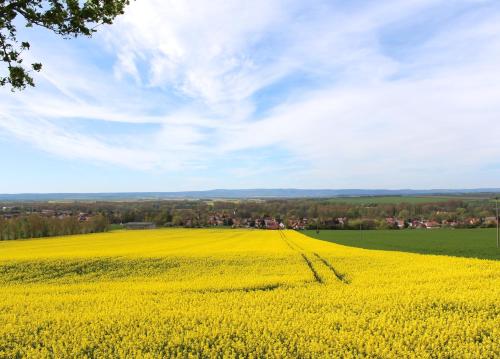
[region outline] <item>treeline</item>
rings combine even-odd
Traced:
[[[1,203],[0,208],[4,206],[17,217],[0,222],[0,238],[7,239],[106,231],[108,224],[117,224],[131,222],[153,222],[158,226],[174,226],[201,227],[213,225],[213,219],[217,217],[217,222],[229,226],[234,224],[251,225],[259,219],[273,218],[285,223],[297,219],[307,218],[307,227],[312,228],[373,229],[390,227],[385,218],[397,218],[405,220],[422,219],[440,222],[453,221],[465,226],[471,218],[480,219],[494,216],[494,204],[488,199],[451,199],[447,201],[434,201],[430,197],[428,203],[412,203],[410,198],[408,202],[390,203],[377,203],[377,198],[368,198],[362,203],[353,203],[348,199],[344,202],[338,199],[282,199],[225,201],[219,200],[174,200],[119,202],[84,202],[50,203],[45,202]],[[63,218],[39,216],[44,211],[50,210],[56,213],[69,213],[69,217]],[[88,221],[79,222],[74,218],[81,212],[89,215]],[[482,222],[478,220],[474,226],[481,226]],[[402,200],[395,197],[395,202]],[[342,223],[339,218],[346,219]]]
[[[246,201],[167,201],[153,202],[100,204],[99,210],[106,213],[111,223],[124,223],[134,221],[144,221],[153,222],[159,226],[206,226],[214,215],[220,217],[225,225],[232,225],[234,221],[241,221],[247,219],[251,222],[260,218],[275,218],[285,223],[290,220],[308,218],[308,226],[318,226],[322,228],[359,228],[360,224],[364,228],[383,228],[387,227],[385,219],[392,217],[406,220],[415,219],[423,219],[437,221],[453,221],[464,223],[471,218],[487,218],[495,215],[492,203],[488,200],[467,201],[457,200],[451,200],[446,202],[381,204],[376,203],[358,204],[334,202],[330,200],[302,199]],[[348,223],[339,223],[338,218],[346,218]]]
[[[107,231],[109,227],[109,219],[104,215],[98,214],[88,219],[88,221],[80,222],[76,216],[70,216],[62,218],[54,217],[44,217],[37,214],[29,214],[7,219],[0,217],[0,240],[6,240],[43,237],[102,232]]]

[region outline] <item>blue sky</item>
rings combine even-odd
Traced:
[[[44,70],[35,76],[37,86],[19,93],[0,88],[0,151],[2,162],[0,193],[55,192],[168,191],[220,188],[451,188],[500,187],[500,3],[496,1],[467,0],[343,1],[210,1],[141,0],[134,2],[112,26],[104,27],[91,39],[64,40],[43,29],[23,29],[18,38],[31,40],[30,59],[42,61]]]

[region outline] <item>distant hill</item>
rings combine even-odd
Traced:
[[[500,193],[500,188],[482,188],[480,189],[437,189],[423,190],[401,189],[397,190],[377,189],[218,189],[203,191],[165,192],[134,192],[112,193],[31,193],[9,194],[0,194],[0,201],[40,201],[89,200],[114,201],[119,200],[143,200],[166,199],[239,199],[264,198],[323,198],[346,197],[375,196],[411,196],[434,195],[464,195]]]

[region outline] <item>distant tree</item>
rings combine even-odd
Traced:
[[[401,209],[403,210],[399,211],[398,217],[401,219],[407,220],[410,216],[410,212],[406,209]]]
[[[492,215],[492,212],[485,210],[483,210],[479,212],[479,217],[482,218],[488,217]]]
[[[458,219],[459,220],[464,221],[467,215],[467,210],[464,208],[460,207],[456,209],[456,215]]]
[[[5,64],[6,72],[0,72],[0,86],[10,85],[12,90],[21,90],[29,86],[34,86],[34,81],[31,75],[33,71],[39,72],[42,68],[42,64],[37,62],[27,66],[23,64],[22,53],[30,49],[30,43],[25,41],[19,42],[17,38],[17,28],[21,23],[18,18],[23,18],[25,27],[41,26],[67,39],[81,35],[90,37],[97,29],[99,25],[112,23],[116,16],[123,13],[125,6],[129,4],[130,0],[88,0],[84,1],[78,0],[0,0],[0,59]]]
[[[72,217],[66,217],[61,219],[61,225],[62,233],[65,235],[71,235],[80,233],[80,225],[76,217],[70,216]]]
[[[45,222],[44,222],[43,218],[36,214],[30,214],[26,219],[26,224],[28,228],[26,237],[41,237],[47,235],[46,226]]]
[[[154,218],[153,222],[158,226],[162,226],[172,221],[172,216],[169,211],[168,211],[164,209],[158,212]]]
[[[90,232],[93,233],[100,232],[104,232],[108,230],[109,226],[109,222],[107,218],[103,215],[102,214],[98,214],[98,215],[91,217],[88,223]]]
[[[377,222],[377,229],[384,230],[393,229],[393,227],[387,223],[387,221],[383,219],[382,219],[378,221]]]
[[[172,222],[174,226],[181,226],[183,225],[183,221],[182,217],[179,214],[175,214],[172,219]]]
[[[4,218],[0,216],[0,240],[3,240],[8,239],[6,235],[7,222]]]

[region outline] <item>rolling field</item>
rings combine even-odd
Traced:
[[[491,358],[500,356],[500,262],[496,261],[360,249],[317,240],[293,231],[211,230],[170,229],[143,231],[119,231],[101,234],[0,242],[0,358],[101,357],[123,358],[190,357],[297,357],[306,358],[329,357],[377,357]]]
[[[496,248],[496,229],[447,229],[427,230],[376,230],[366,231],[344,230],[321,230],[319,234],[314,230],[308,230],[301,232],[315,238],[339,244],[361,248],[372,249],[443,255],[500,260],[500,250]]]
[[[394,204],[407,203],[414,204],[433,203],[446,202],[454,200],[462,200],[466,201],[482,199],[483,198],[478,198],[454,196],[362,196],[358,197],[342,197],[332,198],[328,200],[328,202],[335,203],[345,203],[355,205]]]

